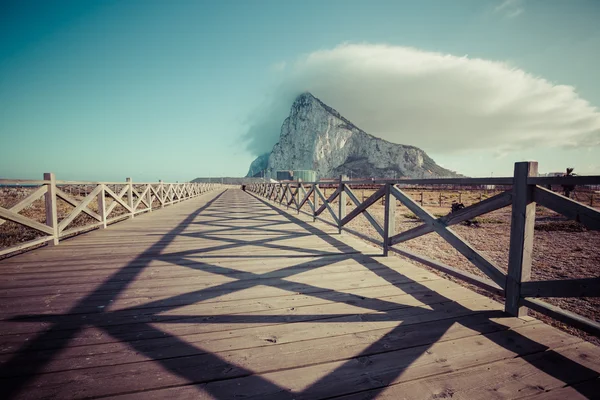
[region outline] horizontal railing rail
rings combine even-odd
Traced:
[[[0,257],[23,251],[43,244],[56,245],[63,239],[89,230],[106,228],[110,224],[123,220],[132,218],[141,213],[151,212],[157,208],[161,208],[196,197],[207,192],[225,186],[217,183],[166,183],[161,181],[150,183],[134,183],[128,177],[125,182],[106,182],[64,181],[56,180],[54,173],[46,173],[43,180],[22,180],[0,179],[0,185],[12,187],[21,187],[31,190],[25,197],[9,208],[0,207],[0,227],[8,221],[35,231],[40,237],[0,249]],[[44,204],[43,215],[44,223],[19,213],[41,199]],[[57,205],[59,201],[66,203],[71,208],[59,221]],[[83,214],[90,220],[82,225],[73,226],[74,221]],[[74,185],[78,189],[76,194],[72,194]],[[81,186],[86,189],[81,193]]]
[[[364,216],[380,237],[384,256],[392,251],[497,294],[505,296],[505,311],[511,315],[518,316],[526,315],[529,308],[600,337],[600,323],[536,299],[542,297],[600,297],[600,277],[546,281],[534,281],[530,279],[531,271],[536,203],[581,224],[590,230],[600,231],[600,211],[547,189],[553,186],[588,186],[600,184],[600,176],[573,176],[537,177],[537,162],[515,163],[514,177],[478,178],[368,180],[344,180],[320,182],[274,182],[254,183],[248,186],[248,190],[280,205],[295,208],[299,213],[307,204],[314,222],[326,209],[340,232],[350,222],[360,215]],[[451,226],[511,205],[510,245],[508,253],[508,268],[506,272],[454,231]],[[419,201],[414,199],[405,191],[417,185],[428,186],[501,186],[500,192],[486,199],[479,198],[479,202],[437,218],[423,207],[423,193]],[[441,237],[483,273],[486,278],[469,273],[407,250],[393,247],[399,244],[433,232]],[[404,232],[395,232],[396,199],[424,223]],[[367,198],[359,199],[350,186],[366,187],[362,185],[367,185],[376,191]],[[384,205],[384,219],[380,222],[368,209],[381,201]],[[354,204],[355,208],[346,214],[347,200]],[[328,189],[335,189],[329,196],[323,191]]]

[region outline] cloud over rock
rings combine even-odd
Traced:
[[[555,84],[505,63],[424,51],[415,48],[362,44],[343,44],[333,49],[317,51],[302,57],[276,73],[281,75],[282,82],[269,101],[258,111],[250,122],[246,135],[249,150],[257,155],[269,151],[278,138],[281,125],[295,96],[304,91],[309,91],[367,132],[395,143],[414,145],[435,153],[446,154],[479,149],[493,149],[499,153],[522,149],[532,146],[559,147],[586,147],[600,145],[600,112],[586,101],[579,97],[572,86]]]

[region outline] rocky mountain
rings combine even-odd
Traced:
[[[454,177],[459,175],[438,165],[422,150],[413,146],[392,143],[369,134],[360,129],[333,109],[309,93],[303,93],[294,100],[289,116],[282,125],[279,142],[275,144],[271,152],[260,156],[252,163],[247,176],[261,176],[264,170],[265,176],[275,177],[278,170],[316,170],[319,178],[334,178],[343,175],[370,178],[398,178],[403,177],[418,178]]]

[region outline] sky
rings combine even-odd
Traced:
[[[44,172],[56,172],[57,179],[82,180],[187,181],[199,176],[244,176],[253,158],[273,147],[294,96],[308,90],[367,132],[394,142],[419,146],[441,165],[469,176],[511,176],[514,161],[538,160],[540,172],[559,171],[572,166],[578,174],[600,174],[600,23],[600,0],[546,0],[300,1],[109,1],[0,0],[0,178],[39,179]]]

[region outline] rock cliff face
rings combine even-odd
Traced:
[[[260,176],[261,171],[265,170],[265,176],[275,177],[278,170],[316,170],[319,178],[334,178],[340,175],[368,178],[398,178],[402,177],[417,178],[455,177],[456,173],[440,167],[422,150],[414,146],[395,144],[375,137],[361,130],[337,112],[309,93],[304,93],[296,98],[289,116],[282,125],[279,143],[275,144],[270,155],[262,155],[253,162],[247,176]]]

